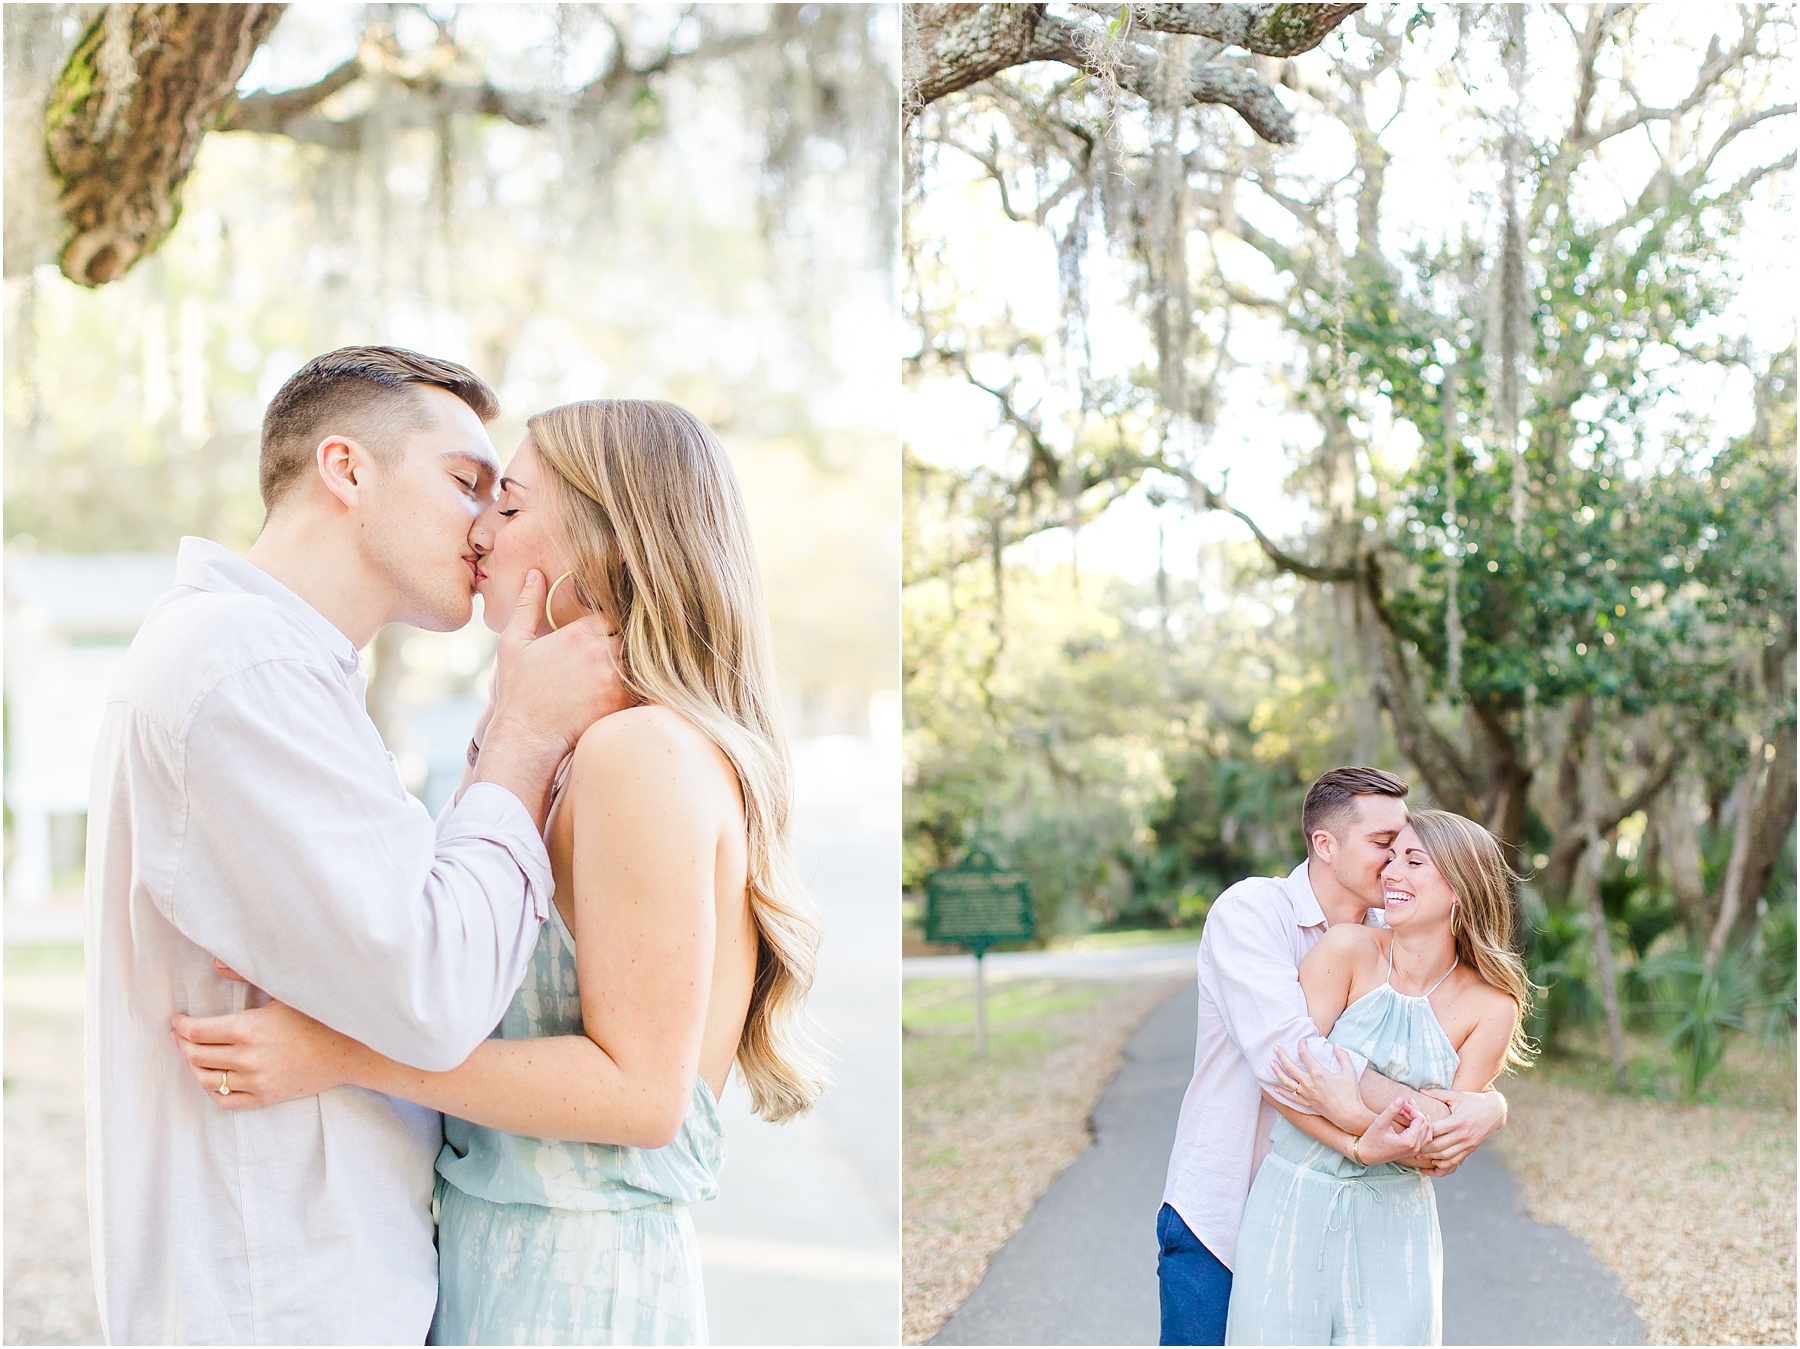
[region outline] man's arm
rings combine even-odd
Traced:
[[[1226,1034],[1246,1060],[1264,1091],[1279,1095],[1285,1090],[1276,1072],[1276,1051],[1319,1036],[1317,1025],[1309,1011],[1285,928],[1288,921],[1276,905],[1248,897],[1215,906],[1208,919],[1201,950],[1202,978],[1210,978]],[[1359,1056],[1351,1055],[1353,1069],[1360,1071],[1365,1061]],[[1306,1113],[1324,1113],[1303,1104],[1297,1108]],[[1353,1121],[1333,1120],[1347,1130]]]
[[[182,860],[169,901],[171,919],[191,939],[272,996],[401,1062],[433,1071],[455,1067],[490,1033],[522,980],[553,885],[540,833],[555,767],[591,724],[628,703],[615,664],[617,641],[595,617],[538,640],[545,583],[530,571],[498,648],[495,711],[472,783],[436,826],[399,785],[367,715],[339,681],[299,660],[269,660],[225,677],[202,698],[176,751],[187,805]]]
[[[1356,1077],[1348,1081],[1323,1069],[1313,1072],[1310,1092],[1295,1093],[1295,1078],[1285,1072],[1282,1060],[1319,1034],[1289,948],[1284,916],[1275,907],[1250,901],[1216,907],[1208,922],[1210,937],[1203,944],[1203,956],[1210,961],[1221,1014],[1227,1034],[1245,1057],[1263,1089],[1304,1113],[1321,1114],[1348,1134],[1360,1137],[1396,1097],[1404,1095],[1418,1112],[1433,1121],[1445,1115],[1447,1108],[1366,1068],[1365,1057],[1341,1049]]]
[[[522,978],[550,897],[549,861],[529,813],[509,790],[477,783],[439,829],[394,778],[379,740],[351,695],[327,673],[293,660],[271,660],[228,675],[206,694],[177,745],[187,813],[181,853],[168,900],[169,918],[185,935],[267,993],[401,1061],[437,1070],[453,1067],[492,1030]]]

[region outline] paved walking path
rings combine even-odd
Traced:
[[[1191,984],[1157,1007],[1127,1045],[1124,1063],[1093,1113],[1096,1142],[1043,1195],[1018,1233],[996,1256],[982,1282],[935,1336],[936,1344],[1156,1344],[1159,1330],[1154,1225],[1179,1106],[1191,1070],[1197,1006]],[[1567,1230],[1535,1222],[1520,1210],[1512,1178],[1499,1159],[1486,1149],[1436,1189],[1445,1246],[1445,1344],[1644,1344],[1645,1330],[1612,1274]]]

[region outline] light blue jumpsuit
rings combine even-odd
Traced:
[[[1442,1246],[1432,1182],[1413,1169],[1392,1163],[1361,1167],[1281,1119],[1273,1126],[1272,1149],[1254,1178],[1238,1237],[1225,1343],[1256,1345],[1436,1345],[1442,1342]],[[1371,1069],[1415,1089],[1449,1087],[1460,1059],[1427,1001],[1430,995],[1402,995],[1385,981],[1344,1009],[1327,1039],[1366,1056]]]
[[[514,1136],[448,1116],[438,1170],[440,1297],[430,1339],[431,1344],[705,1344],[707,1334],[698,1245],[686,1206],[715,1197],[724,1146],[716,1104],[705,1081],[697,1079],[681,1129],[671,1144],[655,1150]],[[573,940],[555,907],[543,926],[527,977],[495,1034],[503,1039],[583,1034]]]

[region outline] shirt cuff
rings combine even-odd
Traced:
[[[496,784],[480,781],[471,784],[461,797],[441,814],[438,821],[439,844],[457,839],[479,839],[499,845],[511,856],[525,878],[528,904],[539,921],[548,920],[553,882],[550,860],[545,845],[529,812],[515,794]]]

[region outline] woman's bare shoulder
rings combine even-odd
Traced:
[[[1331,942],[1333,950],[1348,954],[1363,955],[1381,954],[1382,948],[1382,939],[1377,929],[1362,923],[1343,922],[1330,926],[1317,945],[1322,947]]]
[[[1378,956],[1382,950],[1377,930],[1358,923],[1344,922],[1331,926],[1307,954],[1306,959],[1316,965],[1328,963],[1357,967]]]
[[[1470,970],[1473,976],[1468,995],[1483,1021],[1491,1019],[1510,1025],[1519,1016],[1518,1004],[1510,993],[1481,977],[1478,971]]]
[[[725,755],[704,732],[676,712],[658,705],[639,705],[599,719],[582,734],[575,751],[569,789],[572,795],[624,784],[653,790],[660,785],[688,792],[706,785],[735,786],[735,776]]]

